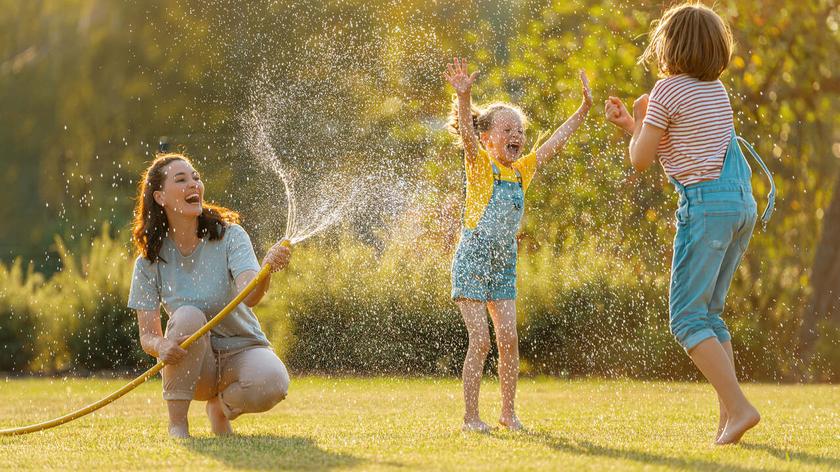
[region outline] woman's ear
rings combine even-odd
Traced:
[[[154,191],[153,193],[153,197],[156,202],[162,207],[164,207],[164,201],[165,203],[163,192],[161,191]]]

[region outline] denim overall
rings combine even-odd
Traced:
[[[455,300],[464,298],[481,301],[508,299],[516,299],[516,270],[517,248],[516,237],[524,211],[524,193],[521,174],[516,170],[518,183],[502,180],[496,164],[491,162],[494,180],[492,195],[475,229],[463,228],[460,240],[453,260],[451,277],[452,281],[451,298]]]
[[[685,186],[670,177],[679,195],[679,204],[676,214],[676,231],[670,281],[670,327],[672,334],[687,352],[705,339],[716,337],[721,344],[731,339],[728,329],[721,317],[726,296],[735,272],[748,246],[757,218],[757,209],[750,182],[751,170],[739,146],[739,141],[744,143],[770,180],[771,190],[768,196],[768,205],[762,216],[762,223],[766,226],[774,208],[775,188],[772,176],[764,163],[748,142],[736,136],[733,130],[721,173],[718,179]]]

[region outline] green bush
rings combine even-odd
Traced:
[[[115,370],[134,369],[148,365],[151,359],[140,349],[136,316],[126,305],[133,267],[133,259],[125,241],[111,237],[107,224],[99,236],[94,239],[88,250],[84,251],[78,259],[69,253],[61,240],[57,238],[56,243],[63,268],[51,281],[60,297],[66,329],[64,333],[70,364],[73,368],[88,370]]]
[[[674,341],[668,329],[667,279],[643,273],[626,261],[594,246],[581,243],[574,245],[574,251],[555,254],[550,248],[524,255],[520,260],[520,351],[531,372],[565,376],[579,376],[684,378],[693,374],[686,357]]]
[[[412,258],[417,263],[409,268],[403,265],[404,248],[391,248],[380,254],[351,240],[342,240],[337,250],[326,251],[317,247],[297,249],[293,264],[273,282],[273,298],[258,307],[259,318],[271,335],[276,348],[294,370],[364,374],[403,374],[454,373],[459,371],[467,343],[466,330],[456,308],[448,299],[448,275],[429,258]]]
[[[43,278],[38,274],[34,273],[30,265],[25,272],[22,266],[22,262],[18,259],[7,268],[0,263],[0,348],[3,353],[0,357],[0,371],[22,372],[28,370],[31,362],[37,354],[37,333],[38,323],[33,307],[33,299],[39,285],[43,282]]]
[[[367,374],[404,373],[433,374],[459,374],[469,338],[456,306],[449,299],[449,255],[418,253],[416,248],[396,245],[379,254],[350,240],[343,240],[329,250],[315,246],[296,249],[292,266],[274,280],[271,299],[258,307],[258,315],[279,352],[294,370]],[[546,249],[521,254],[519,264],[518,320],[523,371],[536,374],[690,378],[697,374],[669,332],[667,320],[667,279],[640,276],[627,264],[600,256],[595,248],[579,245],[574,253],[557,255]],[[495,368],[495,346],[487,369]]]
[[[271,290],[255,312],[276,350],[292,370],[325,373],[459,375],[468,342],[463,320],[448,295],[451,252],[442,238],[421,243],[392,240],[379,251],[351,237],[326,236],[297,246],[290,268],[275,275]],[[646,272],[645,264],[585,241],[566,244],[573,249],[560,251],[548,244],[540,248],[523,244],[518,264],[519,279],[517,308],[522,369],[527,374],[678,379],[698,378],[698,372],[668,331],[667,265],[659,275]],[[0,269],[0,371],[125,370],[148,366],[152,360],[140,350],[135,314],[125,307],[134,262],[124,236],[111,237],[106,226],[87,248],[72,256],[60,239],[56,242],[63,269],[45,282],[42,275],[24,270],[20,262]],[[761,317],[752,316],[757,302],[748,296],[750,264],[743,265],[728,300],[725,317],[732,331],[740,378],[779,381],[790,361],[783,350],[796,332],[788,325],[771,322],[784,314]],[[821,337],[812,372],[837,372],[836,337]],[[486,370],[494,371],[497,355],[493,347]]]

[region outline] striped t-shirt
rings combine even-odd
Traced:
[[[659,80],[655,85],[650,95],[645,123],[666,130],[657,149],[658,158],[666,173],[684,185],[718,179],[733,129],[733,114],[727,92],[720,80],[704,81],[682,74]]]

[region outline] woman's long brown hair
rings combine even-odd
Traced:
[[[169,230],[169,223],[163,208],[154,200],[154,192],[162,189],[166,176],[164,169],[171,163],[179,159],[190,164],[189,159],[182,154],[176,153],[158,154],[144,172],[138,187],[138,193],[135,206],[132,239],[138,253],[148,260],[153,263],[161,259],[159,255],[160,250]],[[239,216],[236,212],[215,204],[202,202],[202,212],[198,217],[197,237],[202,238],[209,235],[209,240],[217,240],[222,238],[228,225],[239,222]]]

